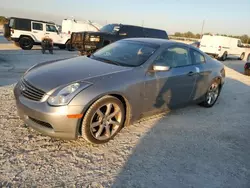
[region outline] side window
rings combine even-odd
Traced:
[[[167,37],[167,35],[165,31],[158,30],[154,29],[149,29],[145,28],[144,31],[144,33],[145,37],[156,38],[161,38],[166,39]]]
[[[160,63],[164,64],[173,68],[178,67],[187,66],[192,64],[189,59],[188,50],[188,49],[181,47],[172,47],[165,50],[156,58],[155,63]]]
[[[142,37],[144,36],[143,32],[143,28],[134,26],[124,26],[122,27],[121,27],[120,31],[120,35],[122,35],[128,37]]]
[[[193,50],[191,50],[191,51],[193,58],[193,64],[201,64],[205,63],[205,58],[202,54],[197,51]]]
[[[39,30],[43,31],[43,24],[39,23],[37,23],[33,22],[32,25],[32,29],[35,30]]]
[[[46,23],[46,31],[49,32],[57,32],[57,30],[55,26],[53,25],[47,25]]]

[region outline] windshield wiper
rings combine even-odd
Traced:
[[[106,62],[112,64],[119,65],[117,66],[122,66],[122,64],[116,61],[110,60],[103,58],[92,55],[91,57],[94,59],[95,59]]]

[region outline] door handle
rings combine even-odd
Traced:
[[[33,31],[33,33],[39,33],[37,31]]]
[[[191,76],[192,76],[198,73],[191,71],[186,75]]]
[[[47,34],[51,34],[49,33],[44,33]]]

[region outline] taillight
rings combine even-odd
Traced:
[[[68,31],[68,35],[69,34],[72,32]]]
[[[221,47],[220,45],[218,51],[221,51]]]

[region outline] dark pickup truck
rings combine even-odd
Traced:
[[[90,54],[103,47],[111,43],[122,39],[129,38],[138,38],[136,37],[145,38],[152,38],[169,39],[167,34],[166,31],[155,29],[147,28],[136,26],[129,25],[115,24],[110,24],[101,28],[99,32],[76,32],[72,33],[71,38],[71,46],[79,51],[81,55],[86,55]]]

